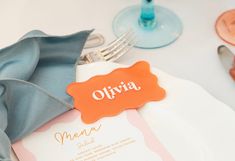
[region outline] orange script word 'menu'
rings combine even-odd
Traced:
[[[80,139],[82,137],[86,137],[90,136],[95,133],[99,131],[101,128],[101,123],[100,125],[96,127],[92,127],[88,129],[83,129],[80,131],[75,132],[73,133],[66,131],[60,132],[56,132],[54,135],[55,138],[57,142],[63,145],[66,141],[74,141]]]

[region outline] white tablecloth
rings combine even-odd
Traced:
[[[224,70],[217,56],[217,46],[221,44],[227,44],[220,40],[214,31],[214,24],[217,17],[224,11],[235,7],[235,0],[218,0],[214,1],[208,0],[157,0],[156,3],[172,10],[182,19],[184,27],[183,33],[179,40],[169,46],[163,48],[151,50],[135,49],[130,52],[117,61],[124,64],[130,64],[141,59],[149,61],[154,66],[172,75],[193,81],[199,84],[217,98],[230,106],[235,110],[235,84]],[[114,17],[121,9],[130,5],[140,3],[140,0],[94,0],[90,1],[86,0],[42,0],[38,1],[26,0],[18,1],[0,1],[0,17],[1,21],[0,36],[0,47],[4,47],[13,43],[21,36],[30,30],[39,29],[50,34],[59,35],[72,33],[81,30],[94,28],[105,36],[108,42],[115,38],[112,31],[112,21]],[[235,47],[228,45],[234,53]]]
[[[174,76],[190,80],[199,84],[214,96],[231,107],[235,110],[235,84],[223,68],[217,56],[217,46],[221,44],[227,44],[220,40],[214,31],[214,24],[217,17],[224,11],[235,7],[235,0],[229,0],[156,0],[156,4],[164,6],[174,11],[180,17],[183,22],[184,28],[182,36],[174,43],[166,47],[152,50],[134,49],[117,61],[120,63],[130,64],[140,60],[146,60],[156,67]],[[0,1],[0,18],[1,22],[0,33],[0,49],[15,42],[20,37],[27,32],[34,29],[39,29],[49,34],[56,35],[63,35],[72,33],[81,30],[94,28],[98,32],[103,33],[108,43],[115,38],[112,29],[112,21],[115,15],[122,9],[127,6],[140,3],[140,0],[52,0],[19,0],[17,1],[9,0],[7,1]],[[228,45],[234,53],[235,51],[235,46]]]

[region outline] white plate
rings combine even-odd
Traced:
[[[145,119],[156,135],[174,157],[176,161],[235,161],[235,113],[228,106],[211,96],[201,87],[191,82],[173,77],[155,68],[151,68],[152,72],[158,76],[160,85],[165,88],[167,92],[167,96],[163,101],[157,102],[152,102],[145,105],[140,111],[140,113]],[[77,75],[80,82],[94,75],[108,73],[118,67],[123,67],[123,65],[112,63],[96,63],[77,67]]]
[[[176,161],[235,161],[235,113],[226,105],[220,102],[210,95],[203,89],[199,86],[191,82],[173,77],[155,68],[151,68],[152,72],[158,76],[160,85],[167,90],[167,96],[163,101],[157,102],[152,102],[145,105],[140,111],[140,113],[148,123],[157,137],[158,137],[171,154],[172,154]],[[79,77],[79,81],[84,81],[91,76],[108,73],[118,67],[123,67],[123,65],[112,63],[96,63],[80,66],[77,69],[77,76]]]

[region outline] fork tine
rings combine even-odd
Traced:
[[[105,55],[103,55],[106,61],[107,60],[108,60],[114,57],[116,57],[116,55],[120,55],[118,54],[124,50],[126,49],[124,48],[131,47],[135,44],[134,42],[135,38],[133,34],[132,37],[128,37],[130,38],[125,41],[121,43],[123,44],[119,44],[119,46],[114,48],[114,49],[111,50],[113,51],[108,51],[110,52]]]
[[[131,45],[127,47],[121,52],[117,53],[116,55],[106,61],[114,61],[118,59],[123,55],[130,51],[134,45],[133,43],[132,45]]]
[[[133,47],[135,43],[130,44],[132,45],[125,46],[125,48],[122,48],[124,49],[117,51],[119,52],[114,52],[116,53],[112,55],[114,56],[107,58],[104,59],[107,61],[114,61],[118,59],[125,54],[130,51]]]
[[[129,31],[125,33],[111,43],[106,47],[100,50],[90,52],[81,57],[79,63],[80,65],[89,63],[93,62],[102,61],[114,61],[126,53],[135,45],[136,41],[136,37],[133,31],[131,30],[129,30]]]
[[[108,57],[106,58],[111,57],[116,54],[114,53],[118,51],[116,50],[121,50],[126,46],[130,45],[131,42],[135,39],[135,35],[133,33],[121,41],[116,44],[118,45],[114,46],[108,50],[105,51],[100,54],[104,57]]]
[[[133,32],[134,31],[130,30],[129,31],[123,34],[118,38],[109,44],[105,47],[100,50],[100,52],[104,52],[106,50],[111,49],[115,46],[119,44],[125,40],[131,35],[129,34],[133,34]]]
[[[108,50],[107,51],[107,52],[103,52],[102,55],[104,56],[108,55],[107,54],[108,51],[110,53],[111,51],[111,53],[116,50],[119,49],[124,45],[129,45],[127,44],[131,42],[130,39],[131,41],[134,37],[134,33],[132,33],[134,32],[130,33],[125,37],[114,45]]]

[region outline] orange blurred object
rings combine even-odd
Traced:
[[[215,25],[216,31],[220,38],[224,40],[226,42],[230,44],[235,46],[235,9],[234,9],[227,11],[221,14],[217,20]]]
[[[233,68],[229,70],[230,75],[232,76],[233,80],[235,80],[235,67],[233,67]]]

